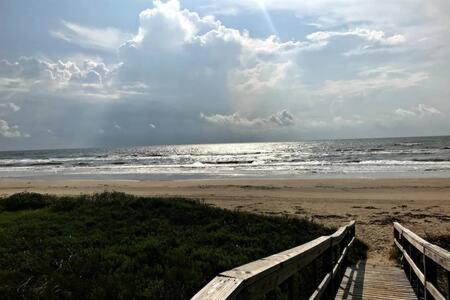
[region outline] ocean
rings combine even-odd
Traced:
[[[152,146],[129,147],[110,149],[74,149],[52,150],[14,151],[0,152],[0,178],[19,178],[50,179],[55,178],[78,179],[120,179],[143,180],[147,179],[158,180],[183,179],[258,178],[331,178],[359,177],[363,178],[392,177],[450,177],[450,136],[432,137],[332,140],[268,143],[250,143]]]

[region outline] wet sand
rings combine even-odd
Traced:
[[[304,217],[319,223],[331,226],[339,226],[353,219],[357,221],[357,236],[369,245],[369,259],[385,264],[393,264],[389,259],[389,251],[392,246],[392,221],[398,221],[423,237],[450,233],[450,178],[427,178],[425,179],[264,179],[259,180],[251,179],[152,181],[86,180],[18,180],[0,179],[0,196],[5,196],[22,191],[29,191],[61,195],[73,195],[107,191],[119,191],[139,195],[171,197],[176,196],[199,199],[219,207],[272,215],[287,215],[293,217]]]

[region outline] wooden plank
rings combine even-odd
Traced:
[[[327,287],[331,280],[331,276],[330,273],[328,273],[321,282],[316,290],[311,296],[310,299],[311,300],[321,299]]]
[[[212,281],[197,293],[192,299],[195,300],[206,299],[215,300],[234,299],[235,294],[238,292],[238,288],[242,282],[242,279],[239,279],[221,276],[215,277]]]
[[[332,275],[328,273],[311,296],[310,299],[320,299],[324,293],[331,281]],[[352,245],[355,239],[354,235],[353,237],[347,246],[343,250],[341,255],[332,271],[333,278],[335,276],[340,267],[349,249]],[[350,224],[345,227],[341,227],[338,231],[331,235],[332,239],[332,245],[334,245],[337,237],[338,238],[344,237],[350,228],[355,226],[355,221],[351,221]],[[340,238],[336,244],[338,244],[341,240]]]
[[[280,284],[296,273],[303,267],[310,263],[331,247],[333,238],[340,242],[346,236],[349,231],[354,229],[355,223],[354,220],[347,225],[342,227],[331,236],[324,236],[294,248],[279,253],[247,264],[222,273],[216,277],[195,295],[193,299],[231,299],[236,296],[247,298],[252,298],[259,295],[263,295],[269,291],[274,289]]]
[[[271,256],[225,272],[220,275],[243,279],[242,288],[243,298],[247,298],[261,296],[274,289],[280,284],[299,271],[303,267],[310,263],[328,249],[330,243],[328,237],[322,237],[304,245],[297,247],[300,254],[296,255],[295,253],[285,252]]]
[[[425,277],[424,275],[416,265],[414,262],[410,257],[406,251],[399,243],[397,240],[393,240],[397,246],[402,252],[404,257],[420,281],[426,288],[434,298],[435,299],[441,300],[445,300],[446,299],[432,283],[428,281],[425,281]]]
[[[335,233],[331,235],[332,240],[332,244],[333,246],[339,244],[341,241],[346,235],[348,231],[355,227],[355,221],[353,220],[347,225],[339,228]]]
[[[414,245],[419,250],[426,244],[428,244],[428,242],[408,229],[397,222],[394,222],[394,228],[396,229]]]
[[[379,300],[384,299],[389,300],[394,299],[398,300],[413,299],[417,299],[417,298],[409,282],[404,273],[400,268],[383,266],[378,266],[374,267],[371,262],[361,261],[356,265],[348,267],[345,272],[345,275],[339,287],[336,299],[364,299]]]
[[[273,272],[277,272],[281,269],[286,269],[287,271],[286,278],[292,275],[296,271],[297,267],[301,267],[307,264],[319,256],[328,248],[330,237],[321,237],[317,239],[292,249],[247,264],[225,272],[221,273],[221,275],[231,277],[247,280],[246,284],[250,284],[268,275]],[[294,268],[288,268],[291,264]]]
[[[428,257],[434,261],[446,270],[450,272],[450,252],[449,252],[442,248],[436,245],[432,244],[428,244],[425,249],[426,255]]]
[[[333,276],[336,275],[337,272],[341,266],[342,263],[349,249],[353,244],[355,240],[355,238],[354,236],[350,242],[347,247],[345,247],[341,255],[333,269]]]
[[[324,236],[302,245],[256,261],[247,264],[225,272],[221,273],[221,275],[231,277],[240,278],[246,280],[248,285],[268,275],[269,273],[277,271],[282,268],[287,268],[287,266],[291,264],[298,268],[300,268],[306,265],[322,254],[323,252],[329,248],[331,236]],[[354,222],[349,224],[349,225],[342,227],[338,230],[340,234]],[[289,277],[293,274],[288,271],[285,276]]]
[[[403,255],[403,256],[406,260],[411,268],[413,270],[417,277],[423,285],[425,283],[425,279],[424,275],[412,259],[405,250],[406,249],[402,249]]]
[[[450,252],[428,242],[422,238],[415,234],[415,233],[396,222],[395,221],[394,226],[395,230],[397,230],[402,238],[406,238],[414,247],[424,255],[442,267],[448,272],[450,269]],[[397,246],[402,252],[404,257],[408,262],[409,265],[428,292],[436,299],[442,300],[446,298],[440,293],[440,292],[433,284],[433,283],[427,280],[424,275],[416,265],[415,263],[410,257],[407,252],[395,238],[394,241]]]
[[[446,299],[432,283],[427,281],[427,285],[426,287],[427,289],[434,298],[434,299],[439,300],[446,300]]]
[[[432,244],[428,242],[410,230],[406,228],[397,222],[394,222],[394,228],[400,233],[402,237],[406,238],[416,249],[422,253],[426,252],[425,255],[448,271],[450,271],[450,252],[442,248]]]

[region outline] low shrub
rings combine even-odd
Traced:
[[[43,195],[36,193],[32,193],[25,192],[21,193],[18,193],[10,196],[3,200],[1,203],[6,211],[30,210],[38,209],[46,207],[49,203],[48,201],[50,197],[45,195]]]
[[[440,235],[432,234],[426,234],[425,239],[429,242],[433,244],[437,245],[442,248],[448,251],[450,251],[450,234],[444,234]]]
[[[355,239],[355,241],[353,245],[349,250],[348,256],[348,260],[350,264],[354,264],[361,260],[367,259],[367,253],[369,248],[367,244],[362,241],[358,239]]]
[[[299,245],[325,234],[330,234],[332,230],[306,220],[281,217],[264,216],[216,208],[194,201],[179,198],[167,199],[136,197],[118,193],[104,193],[72,197],[54,197],[36,194],[17,194],[1,201],[7,211],[0,212],[0,294],[3,299],[188,299],[218,273],[252,261]]]

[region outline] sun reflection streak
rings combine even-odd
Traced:
[[[266,6],[263,0],[255,0],[255,2],[258,6],[268,25],[272,35],[273,35],[277,36],[278,34],[271,17],[266,8]]]

